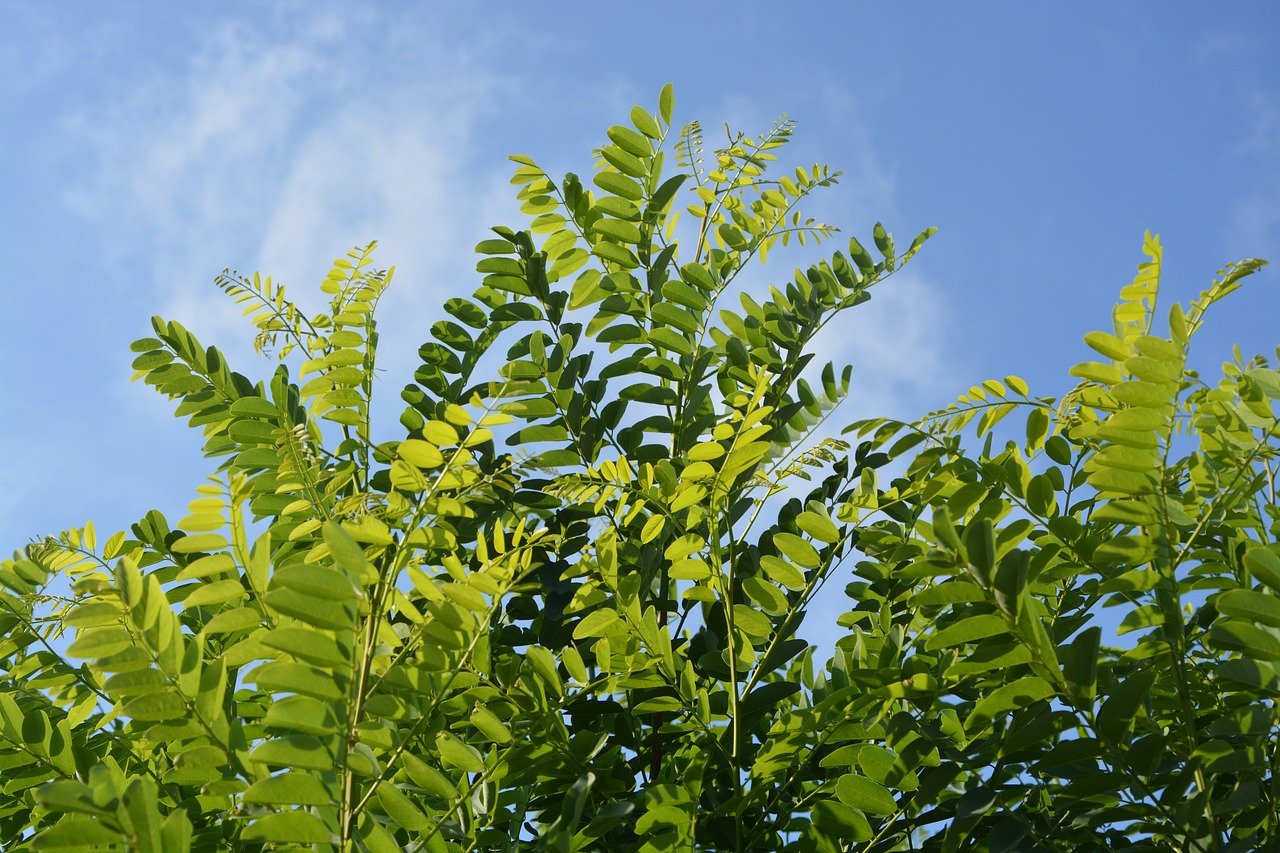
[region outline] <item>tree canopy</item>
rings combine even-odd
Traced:
[[[255,851],[259,850],[416,851],[1258,850],[1280,843],[1276,772],[1280,757],[1280,514],[1275,493],[1280,375],[1266,359],[1239,357],[1209,381],[1188,367],[1188,352],[1210,309],[1264,262],[1232,263],[1192,302],[1158,305],[1162,250],[1156,237],[1104,330],[1084,337],[1099,357],[1070,370],[1077,383],[1060,398],[1037,395],[1016,375],[985,382],[917,421],[862,420],[837,431],[831,417],[850,390],[852,367],[814,363],[811,341],[833,318],[865,302],[925,244],[930,228],[901,251],[883,225],[754,297],[740,273],[794,242],[830,242],[836,230],[801,213],[807,198],[840,177],[825,165],[778,170],[793,123],[709,144],[695,121],[676,131],[669,85],[653,111],[637,106],[596,152],[592,178],[552,180],[531,157],[512,156],[524,228],[499,227],[476,247],[481,285],[470,298],[449,298],[420,353],[398,430],[371,423],[379,302],[395,270],[376,270],[373,243],[339,258],[320,287],[328,308],[307,312],[272,278],[222,273],[216,284],[249,311],[260,351],[282,361],[268,380],[247,379],[177,322],[154,317],[154,336],[134,343],[136,376],[174,401],[218,467],[175,523],[152,510],[130,529],[100,538],[90,523],[27,546],[0,567],[0,844],[7,850]],[[842,593],[849,602],[830,661],[800,634],[813,601]]]

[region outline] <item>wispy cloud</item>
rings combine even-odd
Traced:
[[[1247,186],[1237,188],[1231,207],[1230,230],[1227,237],[1228,249],[1236,256],[1273,257],[1280,247],[1280,100],[1261,91],[1254,91],[1249,98],[1249,122],[1232,152],[1236,158],[1252,162],[1255,179]]]
[[[424,31],[416,41],[400,28],[388,47],[411,72],[380,78],[378,64],[334,61],[361,31],[397,29],[366,14],[345,17],[332,10],[312,17],[285,39],[232,22],[215,29],[179,74],[144,85],[124,103],[84,111],[67,120],[74,137],[97,157],[68,202],[105,234],[115,264],[140,268],[142,284],[126,306],[132,315],[142,306],[187,324],[203,340],[225,349],[237,365],[249,358],[251,333],[240,309],[209,283],[224,265],[272,275],[289,286],[290,296],[313,312],[324,305],[315,289],[331,262],[355,244],[379,239],[378,264],[397,264],[397,282],[382,313],[385,365],[398,379],[412,373],[411,355],[423,339],[442,298],[474,288],[470,247],[487,227],[515,213],[503,165],[472,162],[475,128],[513,83],[457,46],[444,45]],[[137,246],[138,235],[148,235],[147,246]]]

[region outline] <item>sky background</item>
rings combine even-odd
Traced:
[[[1144,228],[1164,238],[1164,299],[1190,300],[1228,260],[1280,256],[1280,3],[1116,3],[645,4],[641,5],[473,3],[0,2],[0,318],[0,546],[6,550],[92,518],[103,533],[126,527],[153,506],[176,520],[215,464],[200,457],[201,436],[171,416],[172,405],[142,383],[129,384],[130,341],[149,335],[151,314],[178,320],[256,381],[274,368],[252,353],[250,326],[211,281],[224,267],[272,275],[313,311],[323,305],[314,289],[336,256],[376,238],[378,266],[397,265],[395,284],[382,303],[377,439],[399,438],[400,394],[443,301],[478,286],[471,249],[492,225],[524,226],[510,188],[508,154],[529,154],[553,174],[591,172],[591,151],[636,102],[653,109],[663,82],[676,84],[676,125],[700,119],[711,143],[724,122],[754,135],[785,113],[800,123],[783,163],[827,162],[846,174],[807,211],[870,244],[871,226],[881,219],[903,245],[927,225],[940,228],[918,260],[820,342],[824,357],[855,365],[854,393],[837,420],[887,414],[909,418],[944,405],[975,382],[1015,372],[1042,395],[1059,395],[1072,384],[1065,370],[1090,356],[1080,338],[1109,324],[1110,306],[1139,263]],[[1280,277],[1272,266],[1216,312],[1193,357],[1211,372],[1240,344],[1246,354],[1273,353],[1280,340]],[[834,241],[817,250],[775,252],[750,281],[760,288],[840,246]]]

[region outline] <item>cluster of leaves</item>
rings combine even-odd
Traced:
[[[1088,338],[1113,363],[1082,366],[1085,382],[1061,401],[1034,397],[1016,377],[985,385],[918,423],[855,423],[859,446],[814,436],[849,390],[850,370],[810,364],[812,336],[907,262],[933,231],[923,232],[900,257],[883,226],[873,229],[876,258],[856,240],[756,300],[737,280],[745,265],[779,245],[834,236],[797,207],[839,175],[820,165],[775,178],[770,169],[794,129],[784,120],[758,138],[732,134],[709,156],[696,122],[673,134],[670,86],[653,114],[640,107],[606,134],[589,187],[572,173],[556,183],[528,157],[511,158],[528,230],[498,229],[477,247],[482,284],[470,299],[449,299],[406,389],[401,439],[375,443],[368,415],[377,343],[374,309],[391,275],[370,271],[372,245],[338,260],[322,287],[331,309],[310,319],[271,280],[224,273],[218,284],[253,313],[260,349],[305,354],[300,387],[282,363],[269,384],[250,382],[179,325],[157,319],[134,367],[202,431],[220,470],[174,527],[156,511],[99,545],[92,524],[33,545],[0,566],[0,844],[6,849],[449,851],[722,850],[1066,849],[1131,835],[1156,850],[1274,844],[1279,568],[1274,483],[1277,374],[1261,363],[1239,364],[1212,390],[1185,368],[1186,347],[1208,307],[1258,264],[1236,266],[1175,320],[1169,341],[1151,334],[1159,266],[1145,268],[1117,313],[1114,334]],[[809,604],[839,575],[853,601],[834,659],[822,667],[798,632]],[[1026,441],[966,456],[962,436],[975,417],[982,434],[1019,409],[1028,412]],[[1131,650],[1102,647],[1096,608],[1115,602],[1142,639]],[[681,192],[697,233],[677,239]],[[678,171],[664,170],[669,139]]]
[[[1032,396],[1019,378],[988,382],[914,425],[869,420],[850,427],[893,456],[923,446],[881,500],[894,499],[905,524],[861,541],[869,560],[859,563],[850,593],[861,603],[848,618],[857,632],[876,618],[902,625],[904,641],[891,664],[916,676],[916,720],[949,720],[953,739],[936,756],[950,782],[909,825],[937,824],[937,832],[921,849],[960,849],[968,839],[987,838],[991,849],[1259,850],[1280,844],[1280,801],[1276,790],[1280,743],[1276,661],[1280,661],[1280,509],[1275,492],[1280,432],[1273,401],[1280,399],[1280,375],[1261,358],[1228,364],[1214,386],[1187,367],[1189,346],[1208,309],[1263,263],[1249,260],[1229,267],[1193,303],[1169,307],[1167,338],[1154,330],[1161,263],[1160,241],[1147,235],[1139,275],[1122,292],[1111,331],[1089,333],[1084,341],[1106,360],[1079,364],[1070,372],[1084,381],[1060,400]],[[959,452],[958,435],[976,419],[979,436],[1016,410],[1026,414],[1025,437],[994,451],[991,434],[976,459]],[[868,668],[860,636],[840,642],[854,667]],[[1127,636],[1120,646],[1103,645],[1103,635]]]

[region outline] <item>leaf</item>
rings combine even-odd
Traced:
[[[217,551],[227,548],[229,543],[222,535],[214,533],[201,533],[184,537],[174,542],[170,549],[176,553],[185,554],[209,551]]]
[[[861,813],[840,802],[826,799],[815,802],[811,811],[811,819],[815,828],[825,833],[855,842],[864,842],[872,839],[873,833],[869,822]]]
[[[964,723],[964,728],[972,738],[985,729],[998,716],[1026,706],[1054,695],[1054,689],[1049,683],[1036,676],[1026,676],[996,689],[978,701]]]
[[[218,606],[231,601],[237,601],[247,598],[248,594],[239,579],[218,581],[201,585],[191,592],[183,601],[184,608],[189,610],[198,607]]]
[[[1100,734],[1114,742],[1122,741],[1132,724],[1134,718],[1146,699],[1157,675],[1153,669],[1146,669],[1133,674],[1123,680],[1102,705],[1097,715],[1097,727]]]
[[[766,612],[778,615],[785,613],[789,608],[787,598],[772,584],[758,577],[750,577],[743,580],[742,585],[744,590],[751,599]]]
[[[258,817],[241,831],[240,836],[241,841],[276,844],[288,843],[303,844],[330,844],[331,835],[328,829],[320,819],[308,813],[300,811],[287,811]]]
[[[640,534],[640,542],[645,545],[657,538],[661,533],[665,525],[665,516],[656,513],[647,520]]]
[[[315,775],[295,771],[265,778],[253,784],[241,795],[243,802],[275,806],[283,805],[326,806],[331,805],[333,798],[329,790]]]
[[[288,627],[271,630],[260,636],[262,643],[270,647],[290,654],[315,665],[346,668],[350,666],[348,655],[342,649],[333,638],[320,634],[315,631],[303,628]]]
[[[1102,354],[1114,360],[1122,361],[1132,355],[1129,347],[1114,336],[1103,332],[1092,332],[1085,335],[1084,340],[1087,345]]]
[[[289,735],[284,737],[268,740],[254,748],[250,753],[249,758],[252,762],[287,768],[297,768],[323,771],[336,769],[335,759],[321,741],[317,738],[305,735]]]
[[[122,798],[123,816],[128,816],[134,846],[142,853],[162,853],[160,835],[160,812],[155,781],[150,779],[139,779],[130,780]]]
[[[802,567],[808,569],[816,568],[822,563],[818,552],[811,543],[797,535],[785,532],[774,533],[773,543],[789,560]]]
[[[747,605],[737,603],[733,608],[734,622],[736,626],[752,636],[759,637],[769,637],[773,631],[773,625],[769,618],[762,613]]]
[[[588,614],[575,628],[573,632],[574,639],[605,636],[615,631],[610,630],[618,622],[620,617],[616,611],[611,609],[600,609]]]
[[[811,506],[811,508],[797,515],[796,522],[799,527],[815,539],[824,543],[833,544],[840,541],[841,536],[839,530],[827,513],[818,506]]]
[[[317,566],[302,564],[294,564],[278,568],[273,577],[273,583],[306,595],[331,601],[343,602],[356,600],[357,592],[347,574]]]
[[[334,675],[316,667],[306,664],[283,661],[272,661],[263,664],[245,678],[251,683],[256,683],[260,690],[275,693],[300,693],[324,700],[338,700],[344,695]]]
[[[1280,694],[1280,678],[1275,667],[1267,663],[1242,658],[1225,661],[1218,668],[1218,674],[1220,678],[1228,679],[1275,696]]]
[[[1265,546],[1253,546],[1246,551],[1243,558],[1244,565],[1254,577],[1275,591],[1280,593],[1280,556],[1273,550]]]
[[[1010,628],[1004,617],[997,614],[984,614],[965,618],[939,631],[928,638],[924,647],[930,651],[969,643],[982,639],[1007,633]]]
[[[477,705],[471,714],[470,722],[489,742],[502,744],[512,740],[512,736],[505,723],[495,714],[482,705]]]
[[[1096,691],[1096,678],[1101,629],[1095,626],[1084,629],[1071,643],[1060,648],[1058,653],[1068,690],[1083,705],[1092,707]]]
[[[108,845],[119,845],[123,840],[123,833],[96,820],[87,818],[64,818],[55,825],[34,838],[31,843],[33,850],[62,850],[70,848],[80,849]]]
[[[174,693],[166,692],[156,692],[142,695],[125,702],[121,709],[121,715],[139,721],[158,721],[174,719],[186,715],[187,708],[182,698]]]
[[[641,107],[637,105],[632,108],[630,116],[632,122],[639,131],[651,139],[660,139],[663,135],[660,127],[653,117],[645,110]]]
[[[892,795],[885,787],[870,779],[856,774],[846,774],[837,781],[836,794],[840,801],[850,807],[866,813],[885,815],[894,813],[897,809],[897,805]]]
[[[437,468],[445,463],[443,455],[437,446],[426,441],[415,439],[409,439],[401,442],[396,451],[397,456],[409,463],[423,469]],[[452,437],[455,442],[456,437]]]
[[[322,702],[307,695],[290,695],[272,703],[262,721],[267,725],[311,735],[330,735],[338,733],[339,720],[332,703]]]
[[[605,191],[632,201],[640,201],[644,196],[644,190],[639,183],[618,173],[605,171],[596,173],[592,181]]]
[[[283,588],[277,588],[266,593],[262,598],[267,607],[281,614],[292,617],[315,627],[330,630],[340,630],[349,629],[354,623],[356,614],[354,604],[337,602],[327,599],[322,599]]]
[[[973,583],[965,580],[957,580],[943,583],[926,589],[914,595],[911,600],[912,607],[920,607],[984,601],[986,597],[982,590]]]
[[[1241,652],[1256,660],[1280,661],[1280,640],[1272,633],[1249,622],[1231,619],[1217,621],[1211,629],[1208,638],[1211,644],[1219,648]]]
[[[230,633],[258,627],[262,621],[262,614],[254,608],[237,608],[232,610],[220,612],[206,623],[201,632],[206,635],[214,635],[224,633]]]
[[[332,521],[324,524],[323,534],[324,540],[335,560],[337,567],[358,582],[363,582],[370,568],[362,548],[342,526]],[[466,416],[465,410],[461,413]]]
[[[674,106],[674,100],[673,87],[671,83],[667,83],[662,87],[659,98],[659,112],[664,124],[671,125]]]
[[[1215,605],[1219,612],[1227,615],[1250,620],[1256,623],[1280,628],[1280,599],[1268,594],[1246,589],[1235,589],[1220,594],[1215,601]]]
[[[111,655],[131,646],[133,642],[129,634],[120,628],[113,627],[81,630],[76,640],[67,647],[66,652],[68,656],[77,658],[98,659]]]
[[[473,773],[484,772],[484,762],[480,754],[476,749],[449,732],[441,732],[436,735],[436,744],[442,758],[445,762],[466,772]]]
[[[994,527],[990,518],[982,518],[969,524],[964,533],[964,546],[972,571],[984,588],[990,588],[996,555]]]
[[[412,832],[420,832],[432,826],[432,821],[428,819],[406,795],[390,782],[385,781],[377,787],[378,801],[395,826],[401,827]]]
[[[793,591],[803,591],[807,585],[804,574],[782,558],[772,555],[760,556],[760,566],[770,579]]]

